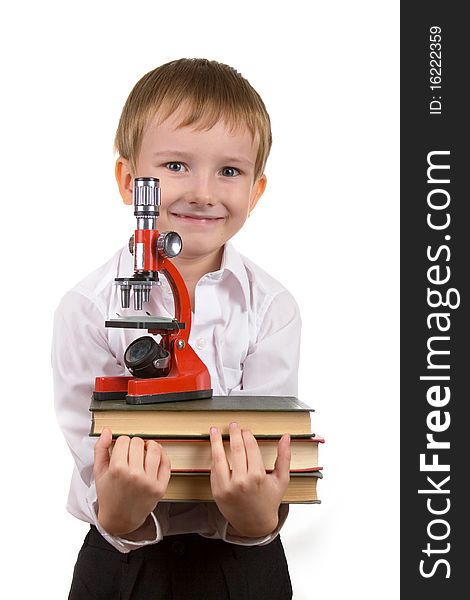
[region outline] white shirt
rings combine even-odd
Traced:
[[[279,524],[277,530],[264,538],[251,539],[234,536],[227,529],[228,523],[214,503],[159,503],[152,515],[156,526],[156,536],[142,541],[133,541],[109,535],[98,523],[96,490],[93,478],[93,450],[96,438],[90,436],[91,416],[89,409],[96,376],[113,376],[130,375],[123,362],[124,353],[130,342],[147,333],[143,330],[106,328],[103,322],[111,317],[140,314],[131,309],[121,309],[119,287],[114,284],[114,278],[133,275],[133,260],[128,248],[124,247],[107,262],[65,294],[55,312],[52,350],[55,402],[57,418],[75,461],[67,506],[67,510],[77,518],[93,524],[114,547],[123,552],[160,541],[165,535],[194,532],[210,538],[219,538],[236,544],[268,544],[278,533],[287,516],[288,505],[281,505]],[[189,342],[209,370],[214,395],[297,395],[297,384],[301,322],[298,307],[293,297],[280,283],[235,250],[231,243],[226,243],[221,269],[203,276],[196,286],[195,303]],[[161,277],[162,285],[153,288],[150,301],[143,309],[153,315],[173,317],[173,297],[168,282]]]

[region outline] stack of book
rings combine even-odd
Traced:
[[[209,438],[209,428],[214,425],[221,431],[228,460],[230,465],[230,450],[228,428],[229,422],[237,422],[242,429],[249,429],[257,440],[267,471],[273,471],[278,441],[285,432],[291,435],[291,459],[289,484],[282,501],[286,503],[319,503],[317,492],[317,480],[322,477],[318,459],[318,445],[325,440],[312,432],[311,414],[314,410],[294,397],[278,396],[215,396],[210,399],[139,405],[127,404],[125,400],[92,400],[90,408],[92,416],[91,436],[99,436],[104,427],[110,427],[115,438],[121,435],[137,436],[158,441],[164,448],[170,459],[172,473],[164,501],[212,501],[210,482],[211,448]]]

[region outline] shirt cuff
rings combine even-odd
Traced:
[[[258,538],[250,538],[241,536],[231,533],[228,529],[229,523],[217,508],[216,523],[216,527],[221,539],[229,543],[246,546],[261,545],[266,545],[273,541],[274,539],[279,533],[287,518],[289,510],[289,504],[281,504],[279,508],[278,524],[275,530],[268,535]]]
[[[87,502],[92,520],[93,524],[97,529],[104,539],[121,553],[127,553],[131,551],[147,545],[155,544],[163,539],[162,527],[154,513],[150,513],[151,519],[146,521],[146,524],[141,529],[141,534],[144,539],[134,540],[127,539],[119,536],[113,536],[103,529],[98,520],[98,502],[95,484],[93,481],[87,496]]]

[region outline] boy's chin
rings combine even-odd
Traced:
[[[178,258],[188,261],[199,261],[203,259],[212,259],[216,261],[220,261],[222,257],[224,249],[224,245],[216,247],[199,243],[191,244],[187,242],[186,246],[183,237],[183,249]]]

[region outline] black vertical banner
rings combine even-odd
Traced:
[[[470,385],[470,297],[468,281],[470,277],[470,141],[468,84],[470,68],[469,27],[463,12],[465,3],[428,1],[424,2],[401,2],[401,88],[401,349],[401,598],[454,599],[468,597],[470,508]]]

